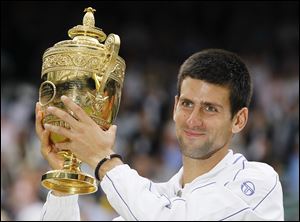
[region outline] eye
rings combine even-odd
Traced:
[[[209,105],[204,107],[205,111],[210,112],[217,112],[218,110],[213,106]]]
[[[194,104],[193,103],[193,102],[187,100],[183,100],[182,102],[181,100],[181,104],[180,102],[181,106],[182,106],[186,108],[192,108]]]

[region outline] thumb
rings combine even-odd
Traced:
[[[117,126],[115,125],[111,125],[109,129],[108,128],[108,132],[115,135],[117,130]]]

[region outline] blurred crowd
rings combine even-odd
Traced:
[[[122,155],[127,163],[142,176],[161,182],[168,180],[181,166],[181,158],[175,133],[172,115],[179,66],[187,56],[203,48],[220,47],[237,52],[246,63],[252,76],[254,88],[248,123],[245,129],[235,137],[230,149],[244,154],[248,160],[267,162],[278,172],[283,187],[285,214],[285,220],[299,220],[299,66],[298,57],[299,25],[288,20],[274,27],[273,40],[269,40],[262,28],[252,34],[253,45],[249,45],[251,40],[239,39],[238,34],[256,25],[245,27],[239,23],[240,10],[231,10],[236,13],[225,21],[229,23],[220,33],[224,39],[223,44],[217,39],[211,39],[196,32],[196,24],[178,28],[159,26],[160,18],[164,18],[162,14],[157,13],[158,19],[151,27],[156,27],[151,30],[144,28],[148,26],[141,22],[129,22],[115,29],[121,28],[120,35],[122,41],[121,48],[121,55],[125,60],[127,65],[121,103],[116,122],[118,128],[116,146],[116,152]],[[35,104],[38,100],[38,93],[40,73],[21,73],[29,79],[18,79],[19,71],[17,58],[10,49],[1,44],[1,220],[39,220],[41,210],[48,191],[40,185],[42,175],[50,169],[40,152],[40,144],[35,132]],[[82,220],[110,220],[117,215],[108,202],[101,188],[95,194],[81,196],[79,202],[81,209]],[[219,9],[220,16],[214,20],[208,11],[205,18],[211,23],[219,27],[225,24],[219,22],[225,17],[223,11]],[[94,171],[83,163],[82,170],[92,175]],[[35,60],[30,62],[40,69],[42,63],[33,56]],[[180,29],[187,34],[180,37]],[[200,31],[210,29],[199,27]]]

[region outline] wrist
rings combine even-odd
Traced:
[[[108,151],[107,154],[106,153],[104,158],[103,155],[104,154],[100,154],[98,157],[97,155],[93,156],[93,158],[91,162],[91,164],[88,164],[92,167],[91,168],[96,170],[96,168],[100,166],[98,166],[99,164],[99,162],[105,158],[110,155],[115,154],[113,151]],[[95,173],[96,175],[96,172]]]
[[[95,169],[95,175],[96,179],[101,180],[103,180],[102,179],[106,173],[115,167],[123,164],[122,158],[120,155],[113,153],[100,160],[97,165]]]
[[[118,158],[113,158],[111,159],[106,161],[100,168],[98,172],[100,180],[102,180],[106,173],[117,166],[124,164],[122,160]]]

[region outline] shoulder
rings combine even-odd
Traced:
[[[242,191],[245,195],[249,195],[249,196],[255,193],[256,192],[263,193],[270,190],[270,188],[274,187],[277,183],[281,183],[279,181],[279,177],[277,173],[272,166],[269,165],[265,163],[260,162],[248,161],[244,161],[243,163],[243,167],[238,170],[233,176],[232,180],[228,182],[228,187],[235,185],[239,185],[239,191]],[[236,193],[236,190],[232,190],[235,191]]]
[[[258,175],[273,176],[277,175],[277,173],[272,166],[271,166],[267,164],[262,162],[250,161],[245,161],[245,172],[247,172],[251,175]]]
[[[228,167],[226,171],[228,176],[228,182],[243,181],[249,179],[253,180],[257,182],[263,182],[266,186],[266,182],[269,183],[273,183],[270,179],[278,177],[277,173],[272,166],[262,162],[250,161],[249,161],[245,158],[239,158],[240,160],[233,164]]]
[[[239,172],[239,173],[236,177],[236,182],[240,184],[240,188],[243,193],[246,194],[248,189],[252,189],[253,187],[253,191],[248,191],[248,192],[252,192],[256,192],[261,195],[265,194],[271,190],[278,184],[280,184],[279,177],[277,173],[272,166],[269,165],[261,162],[245,161],[245,165],[244,169]]]
[[[274,211],[281,212],[283,203],[282,196],[282,189],[278,174],[271,166],[265,163],[259,162],[248,161],[244,161],[244,167],[237,171],[232,180],[227,183],[223,188],[230,190],[231,193],[236,196],[243,200],[251,209],[257,212],[265,212],[269,209],[274,209]]]

